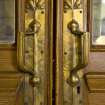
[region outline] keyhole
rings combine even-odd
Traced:
[[[77,89],[77,93],[80,94],[80,86],[78,86]]]

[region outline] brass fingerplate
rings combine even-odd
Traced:
[[[69,1],[65,0],[64,0],[64,4],[63,19],[63,71],[64,79],[63,84],[64,82],[63,86],[64,96],[64,105],[72,105],[73,103],[73,90],[71,86],[67,83],[67,79],[68,79],[70,75],[70,71],[73,67],[74,65],[75,67],[75,59],[77,59],[76,56],[72,56],[74,55],[73,53],[73,49],[77,46],[73,44],[74,37],[70,32],[70,31],[67,26],[68,26],[68,24],[72,19],[75,19],[79,24],[81,32],[82,30],[83,32],[83,10],[81,5],[79,8],[75,7],[76,8],[72,11],[72,5]],[[74,12],[73,15],[74,13],[74,18],[73,17],[72,12]]]

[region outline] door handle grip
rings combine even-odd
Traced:
[[[29,69],[24,63],[24,58],[25,60],[24,55],[24,32],[19,32],[17,39],[17,63],[20,71],[24,73],[27,73],[31,75],[34,75],[34,71]]]
[[[29,70],[31,69],[27,67],[24,63],[25,58],[24,55],[25,51],[24,53],[24,43],[25,45],[24,38],[24,34],[25,36],[24,32],[19,32],[17,39],[18,40],[17,43],[17,64],[20,72],[26,73],[30,75],[31,76],[29,82],[30,80],[30,82],[32,85],[33,86],[40,84],[40,78],[39,77],[35,75],[34,70]]]
[[[70,31],[75,37],[76,41],[75,41],[77,45],[78,46],[74,46],[78,48],[74,48],[76,49],[76,55],[78,58],[76,59],[78,59],[76,63],[76,66],[71,70],[70,71],[70,75],[68,80],[67,81],[71,86],[75,86],[79,84],[80,80],[80,78],[78,74],[78,71],[82,69],[87,66],[88,62],[88,58],[89,48],[89,41],[90,37],[89,39],[89,33],[88,32],[84,32],[80,31],[78,22],[77,22],[74,20],[73,20],[68,24],[68,28]]]
[[[78,74],[77,73],[77,72],[87,66],[86,64],[78,64],[77,66],[72,69],[70,73],[70,77],[67,81],[72,87],[77,86],[80,82],[80,78]]]

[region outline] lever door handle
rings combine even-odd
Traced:
[[[70,31],[75,37],[75,42],[73,43],[76,43],[75,50],[77,59],[76,62],[76,66],[71,70],[70,71],[70,76],[68,80],[68,82],[71,86],[75,86],[79,84],[80,80],[79,75],[78,76],[77,72],[87,66],[88,62],[88,54],[89,50],[88,52],[89,48],[89,33],[88,32],[84,32],[80,31],[78,22],[73,19],[68,25],[68,28]]]

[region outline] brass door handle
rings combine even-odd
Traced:
[[[35,85],[40,83],[40,78],[39,77],[35,75],[34,70],[29,70],[31,69],[27,67],[29,66],[25,65],[25,56],[24,58],[25,54],[25,50],[24,52],[25,47],[24,49],[25,41],[24,40],[25,36],[24,32],[19,32],[17,39],[17,61],[18,67],[20,72],[29,74],[30,75],[30,79],[29,82],[33,85],[31,86],[35,86]]]
[[[27,73],[31,75],[34,75],[34,71],[29,69],[24,63],[25,58],[24,57],[24,52],[25,54],[24,47],[24,43],[25,45],[24,38],[24,32],[19,32],[17,39],[18,40],[17,43],[18,47],[17,45],[17,63],[20,71],[24,73]]]
[[[75,39],[76,47],[75,45],[76,53],[77,61],[76,62],[76,66],[72,68],[74,69],[70,70],[70,76],[68,80],[67,79],[68,83],[72,86],[75,86],[79,84],[80,80],[79,76],[77,72],[87,66],[88,62],[88,57],[89,43],[89,33],[88,32],[84,32],[80,31],[78,22],[73,19],[68,25],[68,28],[73,35],[74,35]]]
[[[21,9],[22,7],[22,10],[19,10],[19,19],[18,19],[20,24],[19,25],[19,32],[17,38],[17,64],[20,72],[29,74],[30,78],[30,82],[34,87],[35,85],[40,83],[40,78],[36,72],[35,63],[36,60],[35,55],[35,43],[36,33],[38,30],[40,26],[39,27],[39,23],[37,27],[35,17],[36,13],[35,4],[36,6],[36,1],[35,0],[31,0],[24,2],[23,0],[20,6]],[[26,43],[32,43],[30,44],[28,45],[30,46],[27,46],[28,44]],[[38,29],[35,28],[38,27]]]
[[[73,19],[73,20],[69,22],[68,27],[68,28],[71,32],[73,34],[79,37],[80,36],[84,34],[84,32],[80,31],[78,22],[77,21]]]

